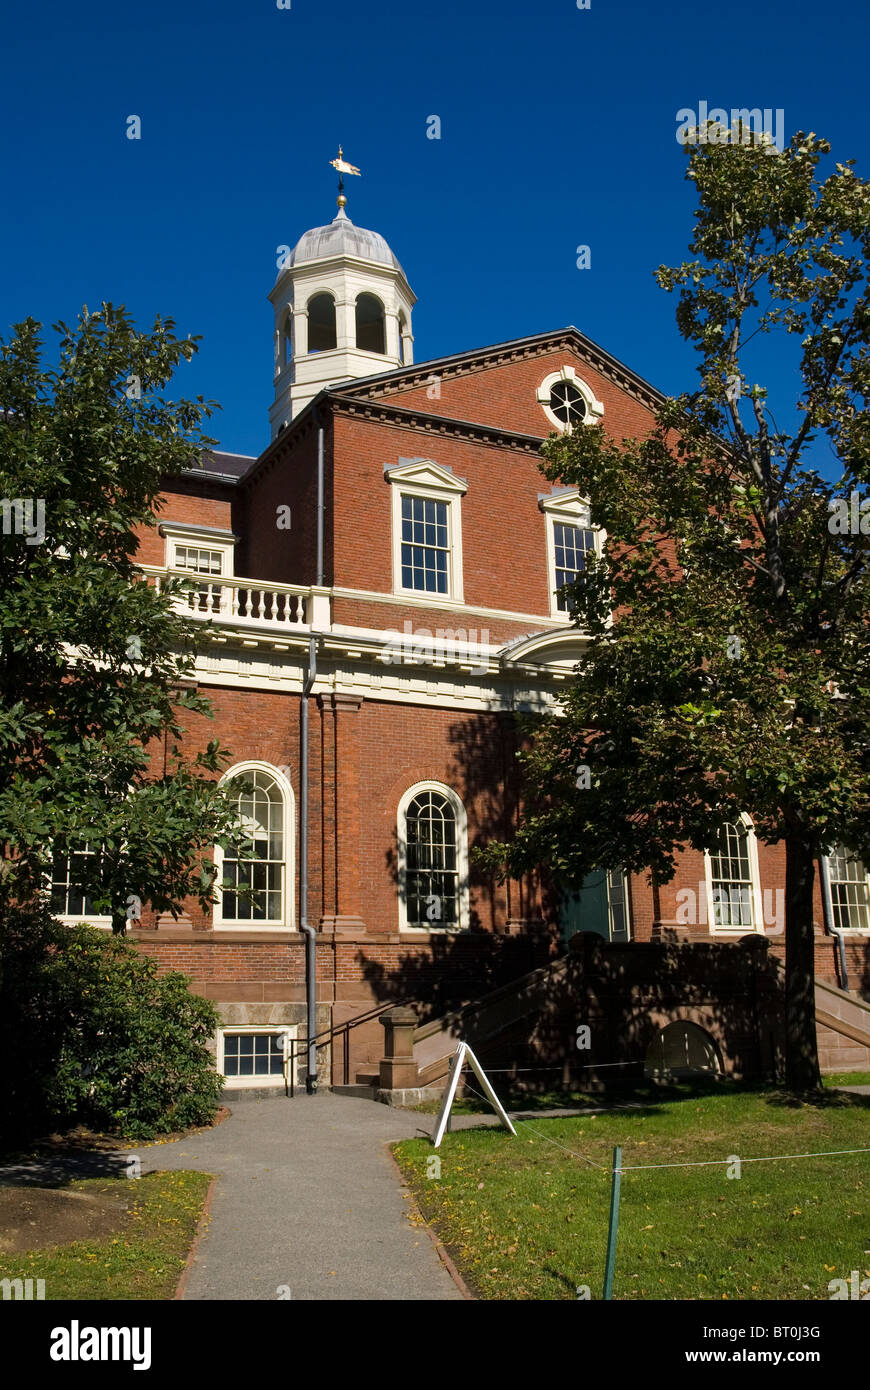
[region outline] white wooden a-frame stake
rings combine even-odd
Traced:
[[[455,1096],[463,1066],[466,1061],[470,1064],[488,1100],[507,1129],[516,1137],[516,1131],[508,1115],[495,1093],[479,1062],[470,1047],[465,1042],[460,1042],[452,1060],[448,1083],[439,1115],[433,1142],[436,1149],[440,1145]]]

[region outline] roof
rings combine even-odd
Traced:
[[[392,266],[404,275],[402,266],[384,238],[379,233],[355,226],[342,208],[331,224],[305,231],[283,266],[295,267],[303,263],[342,255],[355,257],[370,262]]]
[[[200,462],[184,470],[184,476],[201,478],[205,477],[218,482],[234,484],[241,480],[256,463],[257,457],[219,451],[210,451],[202,453]]]
[[[250,468],[256,461],[256,456],[249,456],[219,451],[203,454],[203,470],[207,473],[214,473],[239,479],[245,475]]]
[[[428,383],[431,373],[453,369],[457,371],[493,364],[523,355],[534,355],[568,343],[577,349],[614,382],[623,386],[630,385],[655,404],[664,403],[666,395],[571,324],[563,328],[408,364],[369,376],[336,383],[327,389],[328,394],[376,396],[380,386],[387,387],[405,383],[409,386]]]

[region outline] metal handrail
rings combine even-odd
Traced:
[[[345,1034],[343,1057],[343,1085],[349,1085],[349,1033],[351,1028],[372,1020],[390,1008],[402,1006],[413,1001],[408,1000],[392,1001],[375,1007],[340,1024],[333,1024],[315,1034],[313,1038],[315,1049],[326,1047],[333,1037],[341,1032]],[[295,1067],[297,1040],[293,1037],[290,1041],[289,1085],[285,1074],[285,1094],[289,1094],[291,1098],[295,1095]],[[302,1049],[307,1050],[310,1040],[306,1037],[302,1042]]]

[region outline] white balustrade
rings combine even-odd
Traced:
[[[308,587],[274,584],[265,584],[258,580],[236,577],[223,579],[197,575],[189,571],[142,566],[142,571],[154,580],[157,587],[170,578],[184,580],[185,590],[176,597],[176,609],[190,616],[213,622],[275,630],[313,626],[315,596]],[[328,598],[323,590],[317,590],[318,618],[326,617],[328,613]],[[326,612],[322,603],[326,597]]]

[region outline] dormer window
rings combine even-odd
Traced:
[[[376,296],[368,293],[358,295],[356,303],[356,345],[358,349],[384,355],[386,351],[385,321],[384,306]]]
[[[165,564],[169,570],[183,570],[201,578],[189,585],[187,602],[193,612],[213,614],[226,611],[233,592],[220,581],[233,577],[234,567],[234,550],[238,538],[232,531],[178,522],[160,523],[159,533],[166,541]]]

